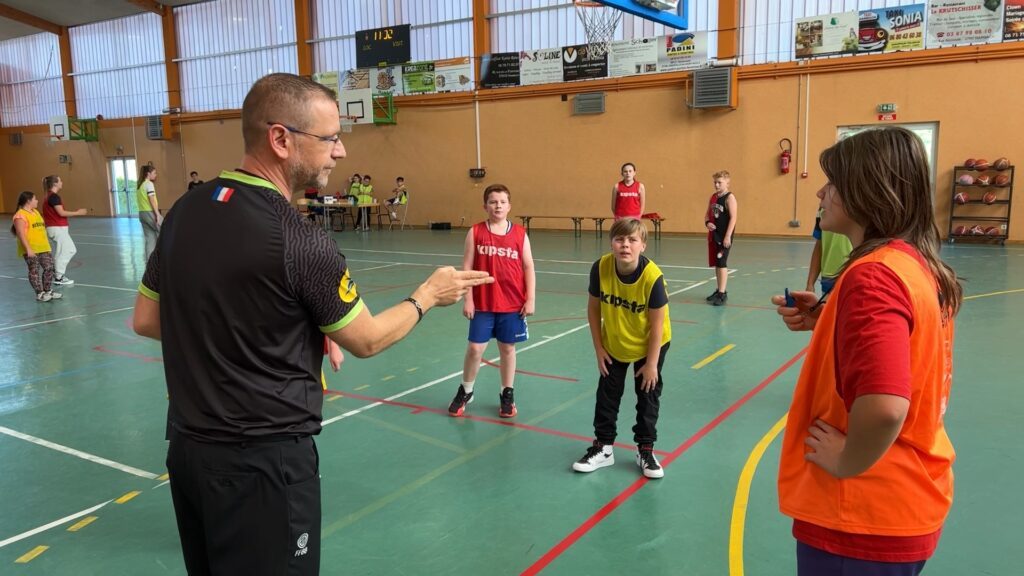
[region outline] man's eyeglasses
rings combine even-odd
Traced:
[[[277,122],[267,122],[267,126],[279,125],[285,128],[289,132],[304,135],[315,138],[321,142],[330,143],[332,146],[337,144],[340,140],[340,136],[336,134],[328,136],[323,136],[303,131],[293,127]]]

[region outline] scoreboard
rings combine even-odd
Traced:
[[[355,36],[356,48],[356,62],[358,68],[370,68],[405,63],[411,61],[410,38],[410,25],[406,24],[381,28],[358,31]]]

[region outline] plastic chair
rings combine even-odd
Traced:
[[[393,229],[394,223],[401,222],[400,230],[404,230],[407,216],[408,204],[408,192],[406,192],[397,205],[383,205],[383,212],[378,214],[378,227],[381,228],[381,219],[386,216],[389,221],[389,230]],[[396,214],[393,217],[392,213]]]

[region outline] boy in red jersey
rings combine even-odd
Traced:
[[[463,270],[488,270],[495,279],[494,284],[466,294],[463,313],[470,320],[469,341],[464,362],[463,380],[449,407],[450,416],[462,416],[467,404],[472,402],[475,381],[485,349],[492,338],[497,339],[501,362],[500,368],[501,385],[499,417],[512,418],[517,414],[513,390],[516,357],[515,344],[529,339],[526,317],[534,313],[536,280],[530,243],[524,228],[509,221],[510,191],[502,184],[492,184],[485,189],[483,197],[488,219],[472,227],[466,235]]]
[[[622,181],[618,182],[612,189],[612,210],[615,221],[626,217],[640,219],[645,210],[645,186],[635,179],[636,169],[634,163],[624,163],[621,168]]]

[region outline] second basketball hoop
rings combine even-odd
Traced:
[[[608,53],[608,44],[614,39],[614,35],[623,14],[620,10],[610,7],[598,2],[583,0],[573,0],[577,16],[584,28],[589,48],[593,55],[599,57]]]

